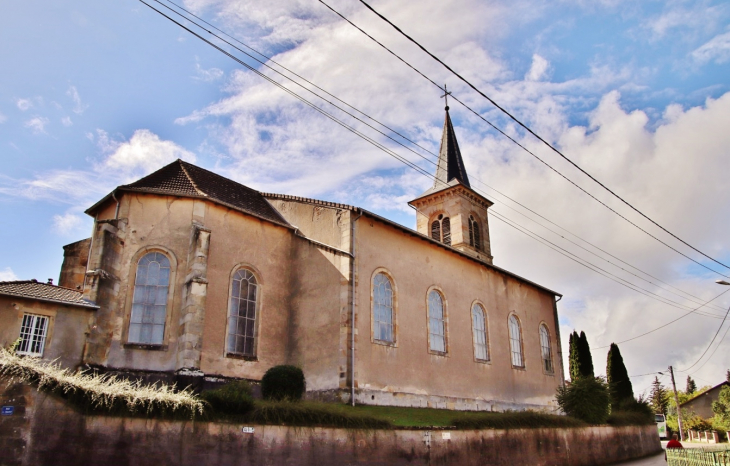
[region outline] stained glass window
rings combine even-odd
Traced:
[[[483,361],[489,361],[489,352],[488,347],[486,318],[484,308],[479,304],[474,304],[472,308],[473,338],[475,359]]]
[[[432,290],[428,296],[429,335],[429,349],[432,351],[446,353],[445,325],[443,299],[441,295],[438,291]]]
[[[129,343],[150,344],[159,345],[163,343],[167,312],[168,294],[170,283],[170,261],[164,254],[157,252],[145,254],[139,261],[137,267],[128,339]]]
[[[524,367],[524,362],[522,348],[522,343],[521,330],[519,321],[515,315],[511,315],[509,318],[509,331],[512,367]]]
[[[229,307],[227,353],[248,356],[255,356],[256,322],[258,307],[258,286],[256,278],[252,272],[246,269],[240,269],[234,274],[231,287],[231,293]]]
[[[377,340],[392,343],[394,342],[393,319],[393,288],[390,279],[383,273],[379,273],[375,275],[373,282],[373,338]]]

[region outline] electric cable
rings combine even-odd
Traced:
[[[728,310],[725,315],[717,331],[708,345],[708,346],[703,353],[697,360],[697,361],[690,366],[685,369],[677,369],[677,372],[686,372],[697,364],[705,355],[710,348],[717,337],[725,322],[727,318],[728,314],[730,314],[730,307],[728,307]],[[727,334],[727,329],[726,332]],[[719,343],[718,346],[719,348]]]
[[[437,158],[438,155],[421,146],[404,135],[365,113],[293,71],[274,61],[270,57],[251,47],[184,8],[171,1],[167,0],[167,2],[199,20],[257,54],[274,63],[318,89],[392,132]],[[437,164],[388,135],[384,133],[356,116],[283,74],[266,63],[253,56],[234,45],[164,4],[157,0],[153,0],[157,3],[212,35],[266,67],[304,89],[383,135],[435,166]],[[565,229],[529,208],[478,179],[476,181],[545,220],[592,246],[644,274],[656,278],[627,263]],[[582,246],[560,235],[562,238],[571,243],[616,267],[640,279],[660,288],[662,287],[653,282],[628,271]],[[504,206],[529,219],[526,215],[509,206]],[[693,298],[700,299],[675,287],[672,287]],[[544,226],[539,225],[554,233],[559,234]],[[680,296],[673,292],[665,289],[676,296]]]
[[[363,0],[358,0],[376,15],[395,29],[424,52],[444,67],[463,82],[480,95],[486,99],[499,110],[549,148],[572,165],[578,170],[630,208],[650,222],[686,246],[705,257],[729,270],[730,266],[723,263],[706,254],[697,248],[686,242],[635,207],[582,168],[526,125],[463,77],[414,39],[407,34]],[[318,0],[323,3],[323,0]]]
[[[228,56],[255,73],[283,90],[320,113],[372,144],[376,147],[392,156],[403,163],[429,178],[439,181],[436,178],[419,167],[396,153],[378,143],[362,133],[351,127],[327,112],[280,84],[231,54],[203,37],[172,18],[166,15],[145,2],[140,0],[144,4],[166,18],[184,29]],[[555,245],[558,248],[565,252],[563,255],[573,259],[565,253],[576,256],[566,250]],[[629,285],[633,284],[624,285],[635,291],[639,291]],[[673,305],[664,301],[659,301],[666,304]],[[582,265],[587,266],[581,262],[577,261]],[[595,269],[588,267],[595,271]],[[515,226],[510,224],[510,226]]]

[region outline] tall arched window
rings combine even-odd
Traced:
[[[544,323],[539,326],[539,332],[541,348],[541,353],[544,371],[548,373],[553,373],[553,368],[552,355],[549,331],[546,325]]]
[[[471,246],[478,250],[482,249],[481,243],[481,239],[479,223],[477,221],[471,214],[469,217],[469,238]]]
[[[137,265],[128,339],[130,343],[159,345],[163,343],[167,311],[167,307],[171,268],[169,259],[163,254],[159,252],[152,252],[142,256]]]
[[[524,367],[524,361],[522,347],[522,340],[520,323],[517,317],[514,314],[509,317],[509,335],[510,339],[511,361],[513,367]]]
[[[393,343],[394,339],[393,298],[393,288],[391,280],[382,272],[375,275],[373,282],[373,339],[379,341]]]
[[[258,307],[258,283],[253,273],[247,269],[239,269],[232,277],[230,301],[229,303],[227,353],[245,356],[255,356],[256,323]]]
[[[451,245],[450,217],[446,217],[442,214],[439,214],[437,218],[432,222],[431,227],[431,234],[432,238],[445,244]]]
[[[446,334],[444,310],[443,299],[440,293],[435,290],[429,291],[428,300],[429,334],[429,350],[437,352],[446,353]]]
[[[488,337],[487,332],[486,314],[481,304],[475,303],[472,308],[473,338],[475,359],[482,361],[489,361]]]

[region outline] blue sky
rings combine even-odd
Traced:
[[[135,0],[54,2],[0,0],[0,63],[4,64],[0,92],[0,216],[0,279],[57,278],[64,244],[89,236],[92,222],[82,212],[118,184],[131,182],[179,156],[260,190],[323,198],[356,204],[412,227],[415,216],[405,203],[427,188],[430,181],[312,111]],[[730,261],[726,238],[730,220],[727,207],[730,135],[730,3],[715,1],[492,1],[380,0],[372,4],[597,177],[675,233],[715,257]],[[258,2],[223,0],[185,0],[184,6],[435,153],[443,121],[443,102],[434,88],[313,0]],[[705,301],[722,292],[713,282],[718,276],[668,250],[612,215],[454,103],[452,115],[472,182],[495,202],[495,210],[595,263],[602,261],[536,223],[540,220],[490,189],[499,190],[584,239],[640,269],[643,281],[604,261],[602,266],[629,281],[685,306],[696,307],[670,285]],[[560,306],[563,331],[584,330],[597,348],[651,329],[683,313],[592,272],[493,218],[490,225],[496,264],[566,294]],[[642,220],[517,129],[487,103],[353,0],[334,0],[329,3],[509,133],[577,183],[648,230],[704,264],[711,264]],[[713,316],[689,316],[679,324],[621,346],[631,374],[693,363],[704,350],[730,301],[730,293],[714,302]],[[701,384],[720,382],[730,361],[721,350],[695,375]],[[390,143],[350,118],[331,110],[348,122],[432,172],[433,165]],[[597,367],[603,367],[603,349],[593,352]]]

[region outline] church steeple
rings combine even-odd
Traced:
[[[416,209],[417,232],[492,264],[492,259],[487,210],[493,203],[471,188],[458,144],[447,104],[438,162],[433,186],[408,204]],[[447,92],[443,97],[447,97],[449,93]]]
[[[454,178],[467,187],[470,187],[468,178],[459,147],[449,112],[449,106],[445,107],[446,112],[439,154],[438,164],[433,189],[438,190],[445,188]]]

